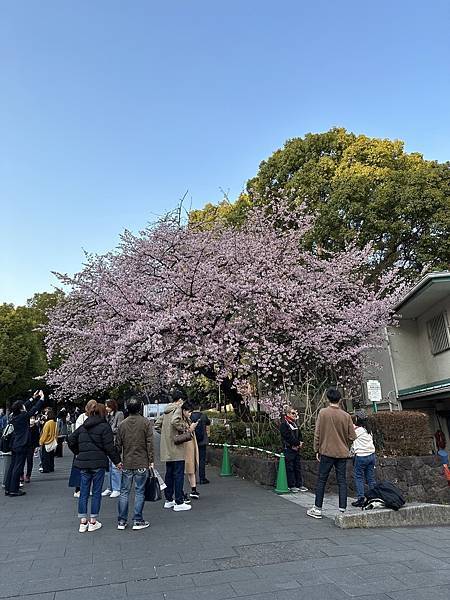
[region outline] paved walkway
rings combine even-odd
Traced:
[[[245,600],[345,600],[358,595],[370,600],[448,600],[450,596],[450,528],[360,530],[338,530],[330,519],[314,520],[306,517],[304,508],[277,496],[270,490],[236,478],[221,478],[211,469],[209,473],[212,485],[200,487],[201,498],[187,514],[164,510],[161,503],[146,506],[145,516],[153,523],[149,529],[140,531],[116,531],[116,500],[104,500],[101,516],[104,528],[94,533],[78,534],[76,502],[66,484],[70,458],[56,460],[57,473],[50,475],[37,475],[27,487],[28,494],[21,498],[0,497],[0,598],[24,598],[28,600],[119,600],[223,600],[241,598]]]

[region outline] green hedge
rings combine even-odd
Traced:
[[[380,412],[368,418],[373,431],[375,445],[377,453],[384,456],[424,456],[432,453],[432,434],[427,415],[416,411],[401,411],[397,412]],[[219,424],[211,426],[210,441],[216,443],[238,444],[252,446],[276,452],[281,452],[282,448],[278,421],[270,421],[245,423],[234,418],[230,420],[227,414],[227,425]],[[311,460],[315,458],[313,447],[314,430],[302,430],[304,443],[301,454],[305,460]]]

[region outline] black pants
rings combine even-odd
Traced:
[[[63,457],[63,444],[65,440],[65,436],[61,436],[57,438],[57,447],[55,451],[54,452],[54,456],[61,458]]]
[[[303,482],[301,462],[300,455],[298,451],[293,450],[287,447],[284,451],[285,460],[288,485],[290,488],[295,487],[299,488],[303,486]]]
[[[19,492],[20,486],[20,478],[23,473],[24,467],[26,461],[27,451],[26,447],[16,451],[12,451],[11,462],[8,472],[5,484],[5,491],[11,493],[15,493]]]
[[[343,458],[335,458],[322,455],[320,459],[319,470],[319,475],[316,490],[315,504],[318,508],[322,508],[326,484],[331,470],[334,465],[339,491],[339,508],[345,509],[347,506],[347,492],[346,471],[347,459]]]
[[[55,453],[54,449],[52,452],[47,452],[45,448],[45,444],[41,448],[42,468],[44,473],[47,473],[54,472],[54,463]]]
[[[183,491],[184,483],[184,476],[185,460],[181,461],[170,461],[166,463],[166,468],[165,481],[167,488],[164,490],[166,501],[173,501],[174,494],[175,492],[175,502],[181,505],[184,501],[184,495]]]
[[[199,458],[199,478],[200,482],[203,482],[206,478],[206,462],[207,446],[205,445],[200,445],[198,446]]]
[[[27,448],[26,461],[26,469],[25,474],[27,478],[30,478],[32,474],[33,469],[34,457],[35,448],[33,447],[29,447]]]

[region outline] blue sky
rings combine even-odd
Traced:
[[[122,228],[138,230],[176,204],[186,190],[193,207],[220,200],[222,187],[234,199],[261,162],[289,138],[340,126],[372,136],[404,139],[408,151],[421,151],[427,159],[450,160],[450,3],[446,0],[423,1],[299,0],[170,0],[156,2],[152,0],[47,0],[43,1],[4,0],[0,20],[0,193],[1,211],[0,262],[0,301],[22,303],[35,292],[52,289],[52,270],[72,273],[80,269],[84,250],[101,253],[115,247]]]

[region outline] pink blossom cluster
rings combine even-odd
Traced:
[[[269,410],[279,401],[281,386],[292,385],[299,372],[317,368],[358,374],[364,350],[381,345],[380,331],[392,319],[392,307],[399,293],[393,271],[374,284],[365,282],[364,274],[372,249],[359,250],[353,247],[324,258],[304,249],[303,240],[312,223],[300,208],[294,213],[281,201],[266,209],[254,208],[241,228],[230,228],[219,222],[207,231],[184,225],[169,216],[135,236],[126,230],[116,251],[100,256],[88,256],[84,269],[74,276],[58,275],[71,291],[51,315],[46,334],[49,357],[57,355],[63,358],[61,365],[47,374],[49,383],[55,386],[60,397],[72,397],[124,383],[150,385],[153,380],[184,383],[201,374],[220,383],[226,380],[244,394],[255,372],[263,386],[274,391],[265,401]]]

